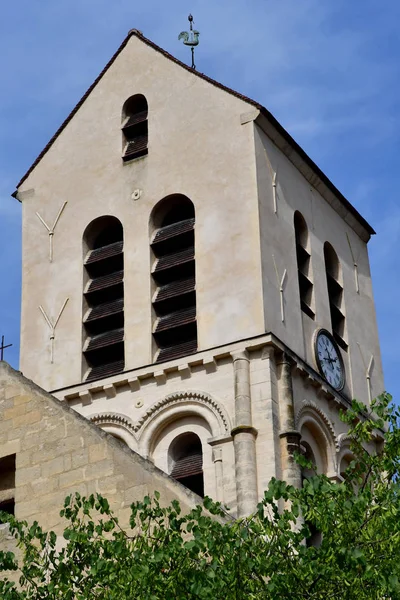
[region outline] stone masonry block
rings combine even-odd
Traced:
[[[96,480],[92,480],[90,481],[86,481],[87,495],[91,495],[92,494],[97,495],[95,494],[99,493],[99,482]]]
[[[7,420],[15,418],[26,414],[26,405],[23,404],[19,405],[15,405],[14,403],[14,407],[4,410],[4,420]]]
[[[61,457],[57,457],[49,461],[42,463],[41,468],[41,474],[43,478],[48,478],[56,474],[62,473],[64,470],[64,460],[62,456]]]
[[[119,482],[117,477],[115,476],[109,476],[111,477],[102,478],[99,482],[98,488],[100,494],[108,495],[115,495],[117,492],[118,484]]]
[[[3,457],[8,456],[12,454],[16,454],[20,449],[20,444],[19,440],[14,440],[0,445],[0,458]]]
[[[17,469],[23,468],[24,467],[28,467],[32,465],[31,458],[31,454],[32,453],[24,451],[26,452],[18,452],[16,456],[16,465]]]
[[[112,460],[106,460],[101,461],[87,465],[84,469],[85,476],[85,480],[89,481],[93,479],[102,479],[111,475],[114,473],[114,464]]]
[[[94,444],[90,446],[89,447],[89,459],[90,463],[94,463],[103,460],[108,457],[107,456],[107,448],[105,444]]]
[[[124,494],[124,503],[129,505],[138,500],[143,500],[143,499],[147,493],[147,489],[148,489],[147,485],[140,484],[128,488]]]
[[[15,515],[17,519],[25,519],[29,517],[31,521],[34,514],[35,515],[38,511],[38,505],[33,504],[31,500],[28,500],[24,502],[19,502],[16,506]]]
[[[72,435],[74,436],[67,437],[63,439],[59,442],[58,446],[60,453],[64,454],[67,452],[73,452],[80,448],[86,446],[84,437],[81,435]]]
[[[45,493],[49,493],[54,491],[59,488],[59,478],[57,475],[49,478],[40,478],[34,481],[30,484],[34,497],[37,497]]]
[[[43,440],[46,446],[54,445],[59,443],[63,439],[66,437],[65,429],[62,424],[52,425],[47,419],[46,426],[46,430],[45,428],[46,433]]]
[[[87,448],[83,448],[78,451],[74,453],[73,452],[71,456],[72,462],[72,468],[74,469],[81,466],[88,464],[89,460],[89,455],[88,450]]]
[[[24,484],[33,482],[39,478],[41,474],[41,468],[40,464],[35,466],[27,467],[16,470],[16,486],[19,486],[20,484]]]
[[[31,452],[31,456],[32,464],[39,463],[44,463],[48,461],[52,460],[60,455],[60,453],[58,450],[58,444],[46,444],[41,443],[37,445],[35,452]]]
[[[72,458],[70,454],[66,454],[68,455],[64,455],[64,471],[67,471],[72,469]]]
[[[11,385],[6,385],[4,395],[6,400],[13,398],[21,393],[21,389],[19,387]]]
[[[32,396],[23,394],[15,397],[14,398],[14,405],[17,406],[27,404],[31,402],[32,400]]]
[[[24,436],[23,431],[20,432],[21,440],[21,451],[28,451],[33,448],[37,448],[41,442],[43,436],[37,431],[31,431],[25,432]]]
[[[13,427],[19,427],[28,425],[33,424],[41,420],[42,416],[41,412],[37,410],[36,410],[26,414],[13,418]]]
[[[75,486],[80,483],[84,482],[85,478],[83,468],[80,468],[60,474],[59,480],[60,488],[63,489],[67,488],[71,488]]]

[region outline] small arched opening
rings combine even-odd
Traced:
[[[199,496],[204,497],[203,453],[202,450],[202,444],[199,436],[192,432],[188,432],[180,435],[174,439],[170,446],[168,454],[168,460],[170,468],[170,475]]]
[[[136,94],[128,99],[123,106],[122,115],[123,154],[123,161],[126,162],[144,156],[148,154],[148,106],[146,98],[141,94]]]

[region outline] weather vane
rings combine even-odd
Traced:
[[[188,18],[190,24],[190,28],[189,32],[185,31],[180,33],[178,37],[178,41],[179,40],[183,39],[183,43],[191,48],[192,62],[192,68],[196,70],[196,66],[194,60],[194,49],[199,43],[199,35],[200,35],[199,31],[193,30],[193,16],[190,14]]]

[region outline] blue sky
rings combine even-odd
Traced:
[[[10,197],[17,182],[118,47],[130,28],[138,28],[148,37],[182,60],[189,62],[189,51],[176,39],[179,32],[187,28],[187,16],[190,10],[202,35],[196,61],[200,71],[257,100],[269,109],[377,231],[369,246],[385,375],[386,387],[395,397],[400,398],[398,342],[400,314],[400,275],[398,252],[400,233],[400,204],[398,200],[400,141],[400,53],[399,42],[400,2],[396,0],[330,0],[213,0],[171,1],[149,0],[143,3],[124,0],[21,0],[3,3],[0,27],[0,282],[0,330],[14,345],[5,356],[13,366],[18,367],[20,287],[20,204]]]

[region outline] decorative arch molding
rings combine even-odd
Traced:
[[[351,442],[353,437],[346,433],[342,433],[338,436],[337,459],[337,464],[338,472],[340,471],[340,467],[342,459],[346,457],[354,458],[354,455],[350,447]]]
[[[306,423],[311,418],[320,428],[329,445],[335,447],[337,452],[339,448],[338,438],[336,437],[333,425],[323,410],[312,401],[304,400],[296,416],[296,428],[300,431],[302,425]]]
[[[230,434],[231,427],[228,415],[218,402],[212,398],[209,394],[199,391],[189,391],[171,393],[148,409],[135,426],[135,430],[138,434],[142,454],[149,457],[152,443],[163,428],[171,422],[186,416],[193,415],[200,417],[206,421],[213,437]]]
[[[342,433],[337,436],[337,447],[338,453],[341,449],[345,448],[347,449],[353,439],[352,436],[346,433]]]
[[[214,413],[221,425],[222,431],[219,433],[230,433],[231,429],[228,415],[222,408],[219,403],[208,394],[200,391],[189,391],[171,393],[148,409],[135,425],[135,431],[140,431],[148,420],[164,410],[169,406],[179,404],[183,405],[192,404],[198,404],[206,406]]]
[[[130,448],[136,448],[137,444],[137,437],[135,433],[135,428],[133,423],[129,418],[122,414],[108,412],[110,413],[100,413],[90,416],[89,415],[89,420],[105,431],[120,438],[127,443]]]
[[[337,469],[337,455],[338,445],[337,438],[334,431],[333,425],[322,409],[313,402],[308,400],[304,400],[296,417],[296,428],[300,433],[303,426],[311,425],[318,431],[325,443],[326,447],[326,473],[328,477],[336,477]]]

